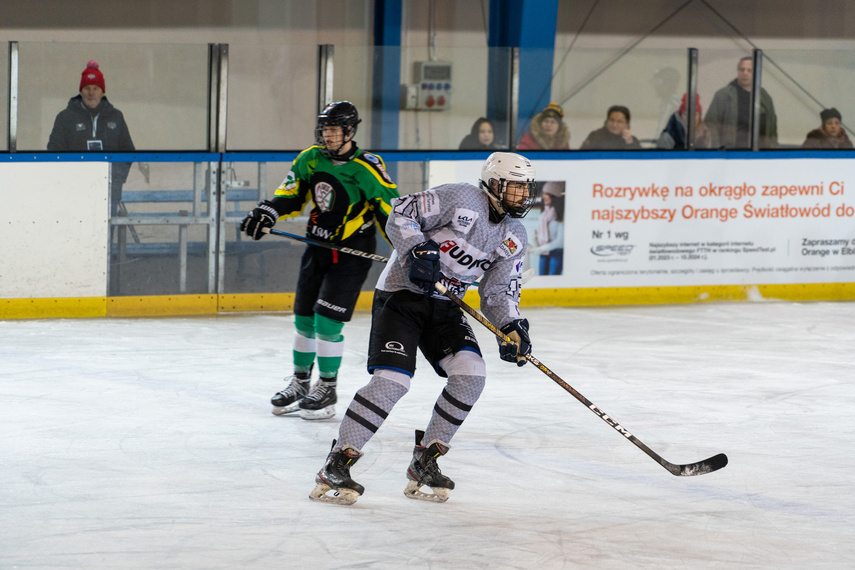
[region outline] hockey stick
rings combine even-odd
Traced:
[[[339,251],[381,263],[387,263],[389,258],[375,254],[353,249],[346,246],[341,246],[336,244],[314,240],[306,237],[270,228],[262,228],[263,232],[290,238],[308,244],[322,247],[333,250]]]
[[[262,228],[263,232],[293,239],[307,244],[314,245],[337,251],[339,251],[381,263],[387,263],[389,258],[378,255],[327,242],[323,242],[302,236],[270,228]],[[530,269],[523,272],[521,279],[522,283],[528,282],[534,275],[534,270]],[[478,287],[478,282],[475,282],[471,284]]]
[[[675,476],[692,476],[704,474],[719,470],[727,465],[728,460],[725,454],[719,454],[699,462],[681,465],[671,463],[652,450],[585,397],[553,372],[532,355],[528,354],[525,358],[561,387],[572,395],[595,414]],[[510,338],[503,333],[482,315],[439,283],[435,284],[436,289],[445,295],[467,313],[471,315],[500,339],[506,342],[512,342]]]

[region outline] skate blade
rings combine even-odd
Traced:
[[[355,491],[351,489],[342,489],[336,490],[324,483],[318,483],[314,489],[309,494],[309,498],[314,501],[342,505],[352,505],[357,501],[359,494]],[[326,494],[332,490],[332,495]]]
[[[279,416],[290,414],[299,411],[299,404],[291,404],[293,405],[281,407],[273,406],[272,410],[272,414]]]
[[[431,493],[423,492],[418,482],[409,480],[403,494],[409,498],[418,500],[441,503],[446,502],[450,495],[450,490],[446,488],[434,488],[424,485],[433,492]]]
[[[305,420],[319,420],[331,418],[335,416],[335,406],[331,405],[319,410],[300,409],[300,417]]]

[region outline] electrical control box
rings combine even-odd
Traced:
[[[432,111],[446,110],[450,108],[452,87],[452,62],[432,61],[414,62],[413,83],[406,88],[404,100],[404,108],[410,109]]]

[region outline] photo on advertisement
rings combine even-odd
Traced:
[[[535,275],[562,275],[564,262],[564,224],[565,202],[565,181],[546,181],[538,182],[540,199],[525,218],[529,241],[527,251],[528,267],[535,269]]]

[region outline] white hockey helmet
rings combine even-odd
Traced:
[[[536,200],[535,168],[528,159],[518,154],[507,152],[495,152],[489,156],[482,167],[480,185],[483,190],[488,196],[491,208],[490,217],[493,222],[500,222],[506,214],[514,218],[521,218],[525,216]],[[508,182],[523,182],[525,191],[512,189],[509,193],[508,188]],[[518,184],[513,188],[520,188]]]

